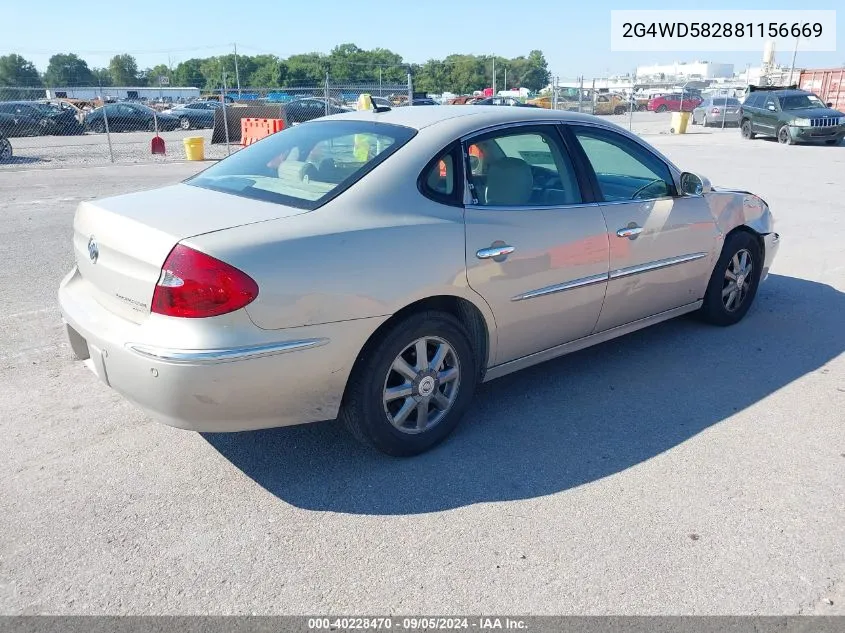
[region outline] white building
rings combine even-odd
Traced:
[[[162,98],[168,100],[182,99],[187,100],[198,98],[201,94],[200,89],[193,87],[60,87],[47,89],[45,93],[47,98],[66,98],[87,100],[94,99],[132,99],[145,98],[151,100]]]
[[[677,79],[687,79],[700,80],[730,77],[734,76],[734,64],[729,64],[704,61],[697,61],[693,62],[676,62],[672,64],[642,66],[638,66],[636,72],[637,80],[641,81],[665,78],[666,80]]]

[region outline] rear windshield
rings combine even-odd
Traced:
[[[191,185],[252,198],[308,209],[317,208],[349,187],[412,138],[416,133],[414,129],[389,124],[352,120],[317,120],[290,127],[241,150],[187,181]]]
[[[738,100],[734,98],[714,98],[712,103],[716,106],[739,106],[740,104]]]

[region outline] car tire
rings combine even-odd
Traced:
[[[192,126],[190,120],[186,117],[181,117],[179,121],[179,126],[184,130],[190,130]]]
[[[777,135],[777,139],[780,144],[789,145],[793,145],[794,141],[790,132],[788,126],[784,125],[778,129]]]
[[[705,114],[702,120],[702,126],[706,128],[707,126],[708,128],[708,123],[706,115]]]
[[[89,126],[91,131],[97,133],[105,133],[106,131],[105,121],[98,120],[93,122]]]
[[[626,113],[627,109],[623,106],[617,106],[614,110],[614,114],[618,116],[618,115],[622,115]]]
[[[713,270],[699,314],[704,321],[717,326],[729,326],[737,323],[745,316],[754,300],[760,281],[763,263],[763,253],[758,239],[747,231],[741,230],[729,235],[723,246],[722,252]]]
[[[479,376],[478,363],[465,328],[453,315],[441,312],[427,311],[409,316],[391,328],[373,344],[368,344],[356,362],[349,379],[341,408],[340,418],[352,435],[363,443],[391,456],[412,456],[425,452],[445,440],[456,428],[471,402]],[[442,351],[446,352],[440,368],[431,368],[430,363]],[[426,363],[416,361],[420,340],[426,352]],[[419,429],[422,414],[431,426]]]
[[[661,104],[661,105],[657,107],[655,111],[658,113],[663,113],[667,111],[668,109],[666,105],[665,104]]]
[[[755,138],[756,134],[752,131],[750,119],[745,119],[740,123],[741,134],[743,138],[747,140],[751,140]]]
[[[12,160],[13,156],[13,149],[11,143],[8,139],[4,137],[0,137],[0,162]]]
[[[156,130],[156,125],[155,120],[150,119],[147,124],[147,131],[151,132],[155,132]]]
[[[832,146],[837,145],[840,143],[840,139],[830,139],[824,141],[826,145]]]

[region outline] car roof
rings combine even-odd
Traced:
[[[466,129],[473,129],[493,125],[517,122],[553,120],[586,121],[595,121],[594,117],[585,114],[534,108],[524,108],[478,105],[441,105],[434,107],[422,107],[404,106],[381,112],[376,112],[371,110],[355,111],[331,116],[326,118],[338,120],[358,120],[399,125],[418,130],[456,119],[463,119]]]

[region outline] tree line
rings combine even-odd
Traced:
[[[385,85],[406,84],[408,72],[413,76],[415,90],[433,93],[445,92],[468,93],[492,85],[495,66],[497,89],[525,87],[535,92],[549,84],[550,76],[543,53],[533,49],[528,55],[511,58],[456,54],[450,55],[443,59],[431,59],[421,64],[405,62],[400,55],[382,47],[364,51],[353,43],[337,45],[329,54],[313,52],[282,58],[271,54],[237,55],[237,73],[242,88],[279,88],[322,84],[328,75],[332,84],[381,82]],[[40,73],[32,62],[17,54],[0,56],[0,87],[159,86],[163,76],[171,86],[189,86],[207,90],[216,90],[223,86],[224,75],[227,87],[233,87],[236,80],[236,60],[234,54],[184,60],[173,67],[161,64],[145,69],[139,68],[135,58],[129,54],[114,55],[106,68],[90,68],[85,60],[73,53],[59,53],[52,56],[44,73]]]

